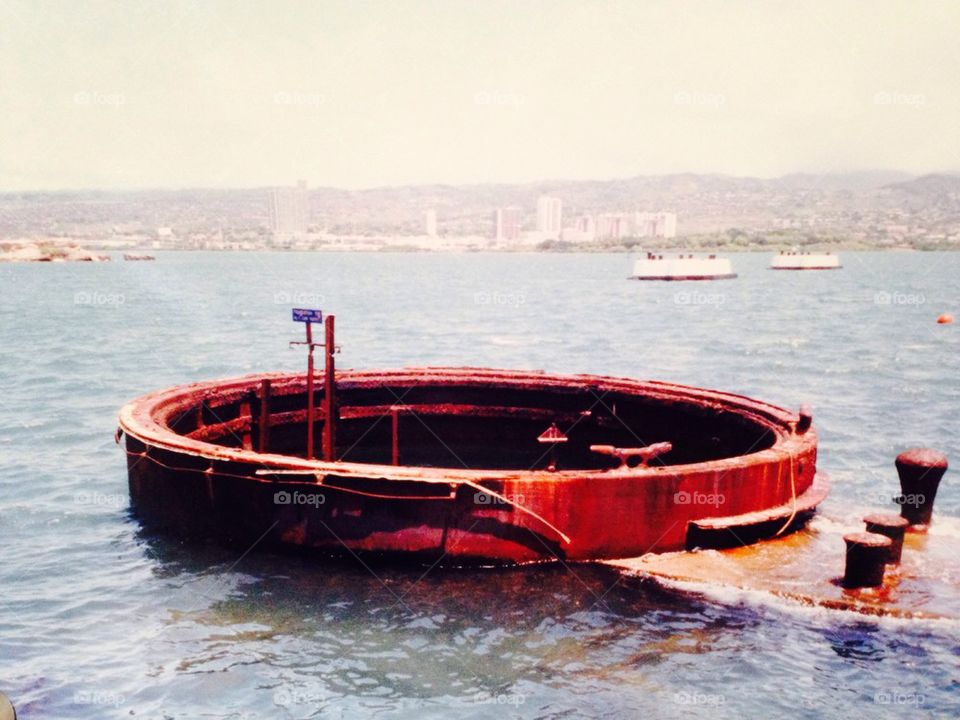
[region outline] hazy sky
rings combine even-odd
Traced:
[[[350,187],[435,182],[521,181],[548,178],[601,178],[689,171],[769,176],[792,172],[885,168],[921,172],[960,169],[960,2],[670,2],[538,1],[338,2],[111,2],[4,0],[0,3],[0,191],[92,187],[261,186],[307,179],[310,184]]]

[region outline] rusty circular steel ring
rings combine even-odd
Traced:
[[[521,542],[525,549],[509,548],[518,541],[486,537],[462,542],[463,557],[514,561],[549,559],[551,555],[571,559],[596,559],[678,549],[688,543],[688,524],[735,517],[763,521],[763,513],[793,505],[793,515],[797,514],[797,499],[814,486],[817,440],[815,431],[794,412],[739,395],[667,383],[600,376],[466,368],[411,368],[394,370],[338,370],[337,385],[344,390],[388,385],[399,388],[421,385],[460,388],[527,388],[540,391],[587,391],[601,398],[607,393],[617,393],[659,402],[687,405],[721,413],[731,413],[771,433],[774,441],[767,447],[739,455],[684,464],[605,469],[518,470],[410,466],[346,461],[333,462],[224,446],[178,434],[170,426],[171,419],[198,406],[206,398],[231,398],[254,392],[267,379],[278,394],[302,392],[306,381],[302,373],[271,373],[183,385],[147,394],[124,406],[119,417],[120,429],[148,450],[247,469],[249,481],[277,486],[273,471],[361,480],[466,483],[494,487],[503,492],[528,489],[532,499],[531,509],[565,532],[571,541],[561,543],[536,520],[526,517],[512,521],[513,526],[538,527],[550,546],[542,550]],[[689,508],[664,505],[663,494],[705,491],[729,492],[723,507]],[[583,518],[587,511],[557,506],[572,498],[596,498],[598,518]],[[631,496],[636,494],[637,527],[629,519]],[[130,456],[131,494],[138,458]],[[356,549],[380,551],[375,544],[357,542]],[[406,553],[409,543],[399,542],[397,552]],[[641,525],[659,525],[648,532]],[[483,516],[484,507],[472,514]]]

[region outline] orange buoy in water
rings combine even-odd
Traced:
[[[946,313],[942,313],[937,319],[937,324],[951,324],[954,322],[954,318],[952,314]]]

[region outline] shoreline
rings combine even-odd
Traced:
[[[129,245],[83,243],[80,238],[35,240],[0,240],[0,263],[52,262],[100,262],[132,260],[149,257],[154,254],[207,252],[234,253],[295,253],[338,254],[342,253],[437,254],[505,254],[634,255],[650,252],[662,254],[707,254],[740,255],[749,253],[775,255],[785,251],[797,251],[803,253],[850,253],[871,252],[894,253],[917,252],[960,252],[960,243],[929,243],[886,245],[878,246],[852,242],[768,245],[755,243],[741,244],[702,244],[687,238],[677,238],[675,243],[669,244],[660,239],[654,243],[628,242],[624,244],[547,242],[534,245],[498,246],[479,243],[449,244],[425,244],[397,242],[326,243],[313,246],[288,246],[176,247],[160,248],[145,244]]]

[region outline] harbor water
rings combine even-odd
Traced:
[[[791,408],[810,403],[820,440],[818,465],[834,482],[823,513],[856,521],[859,509],[891,511],[898,486],[892,458],[908,446],[933,446],[960,464],[960,328],[935,323],[940,312],[958,312],[960,255],[944,253],[844,253],[841,271],[770,272],[768,254],[731,255],[737,280],[656,284],[628,281],[633,257],[613,254],[193,253],[157,253],[157,261],[0,265],[0,689],[12,698],[21,718],[549,718],[879,718],[960,716],[960,623],[869,618],[736,593],[682,594],[593,565],[554,565],[505,570],[399,569],[230,549],[147,533],[129,511],[125,457],[113,440],[119,406],[145,392],[187,382],[304,367],[304,351],[287,347],[304,329],[290,320],[290,307],[318,307],[336,314],[340,368],[465,365],[581,372],[664,380],[737,392]],[[934,521],[960,535],[960,480],[949,470],[938,495]],[[836,574],[842,574],[842,548],[837,547]]]

